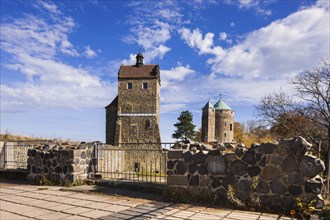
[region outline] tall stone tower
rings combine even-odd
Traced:
[[[218,141],[224,143],[229,143],[234,141],[234,112],[221,98],[213,107],[210,101],[206,104],[202,110],[202,141],[207,142],[211,142]]]
[[[160,115],[160,74],[159,65],[145,65],[143,62],[143,56],[140,52],[136,57],[136,64],[127,66],[122,65],[119,70],[118,75],[118,96],[106,107],[106,143],[110,144],[127,143],[144,143],[148,142],[153,143],[160,143],[159,121]]]
[[[215,118],[215,110],[213,106],[209,100],[206,105],[203,107],[202,112],[202,141],[205,142],[211,142],[215,141]]]

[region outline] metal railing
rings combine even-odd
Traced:
[[[12,141],[8,142],[0,141],[0,169],[25,169],[27,168],[27,164],[28,156],[27,154],[28,150],[36,147],[42,144],[50,143],[52,141],[48,140],[44,140],[46,141]]]
[[[167,152],[175,143],[124,143],[116,144],[115,146],[98,143],[95,146],[95,156],[97,159],[97,172],[102,175],[102,178],[106,179],[136,182],[167,183]]]

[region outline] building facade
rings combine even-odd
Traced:
[[[120,68],[118,74],[118,95],[109,105],[105,107],[106,111],[106,144],[131,143],[144,143],[148,142],[153,143],[160,143],[160,132],[159,128],[160,110],[160,74],[159,65],[147,65],[143,63],[143,56],[140,52],[136,57],[136,64],[127,66],[123,64]]]
[[[234,111],[221,99],[213,106],[209,100],[203,108],[202,113],[202,142],[216,142],[229,143],[234,142]]]

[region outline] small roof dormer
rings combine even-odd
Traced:
[[[143,62],[143,58],[144,58],[142,54],[139,52],[136,57],[136,66],[139,67],[143,66],[144,65]]]

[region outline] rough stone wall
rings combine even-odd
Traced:
[[[156,143],[160,143],[160,137],[159,126],[157,118],[154,116],[133,116],[131,117],[119,117],[119,118],[121,125],[120,129],[121,129],[122,134],[120,135],[121,137],[121,142],[119,143],[143,143],[147,142]]]
[[[159,109],[157,109],[159,105],[159,82],[157,78],[151,79],[142,79],[120,79],[118,83],[118,106],[120,113],[155,113],[153,114],[159,113]],[[132,89],[127,89],[127,83],[132,83],[133,86]],[[148,83],[148,89],[143,89],[142,87],[143,83]]]
[[[211,108],[205,108],[207,109],[203,109],[202,118],[202,141],[205,142],[211,142],[215,141],[215,110]]]
[[[115,143],[131,143],[156,142],[160,143],[159,119],[160,97],[160,85],[158,79],[154,78],[155,79],[120,79],[118,87],[118,120],[116,126]],[[132,83],[132,89],[127,89],[127,83]],[[148,83],[148,89],[143,89],[143,83]],[[156,114],[153,116],[142,114]],[[139,114],[137,115],[124,115],[126,114]]]
[[[314,156],[306,154],[307,150],[311,145],[304,140],[302,137],[281,141],[277,144],[269,143],[252,146],[248,149],[241,147],[237,147],[234,152],[224,153],[220,149],[206,150],[172,150],[168,152],[168,161],[167,165],[168,171],[168,185],[175,190],[180,191],[184,190],[194,196],[198,192],[213,198],[220,197],[227,198],[229,188],[234,189],[235,196],[242,202],[259,201],[261,206],[274,210],[289,210],[293,208],[295,204],[295,198],[300,197],[305,198],[307,202],[314,200],[314,206],[319,209],[325,205],[321,193],[323,185],[323,181],[319,174],[325,169],[324,162]],[[187,149],[193,149],[188,146]]]
[[[233,133],[234,127],[234,112],[230,110],[215,110],[215,138],[217,141],[224,142],[233,142],[234,138],[234,131]],[[230,129],[230,123],[232,127],[231,128],[233,129]]]
[[[106,109],[106,143],[113,144],[115,143],[116,139],[115,140],[116,135],[116,131],[117,117],[117,108],[111,107],[110,107]]]
[[[40,146],[37,148],[28,150],[28,163],[27,167],[28,173],[27,179],[33,181],[38,181],[42,179],[46,179],[53,182],[63,184],[68,184],[80,180],[84,180],[88,177],[95,173],[95,168],[96,162],[93,156],[93,143],[87,144],[83,143],[77,146],[63,146],[56,144],[51,144]]]

